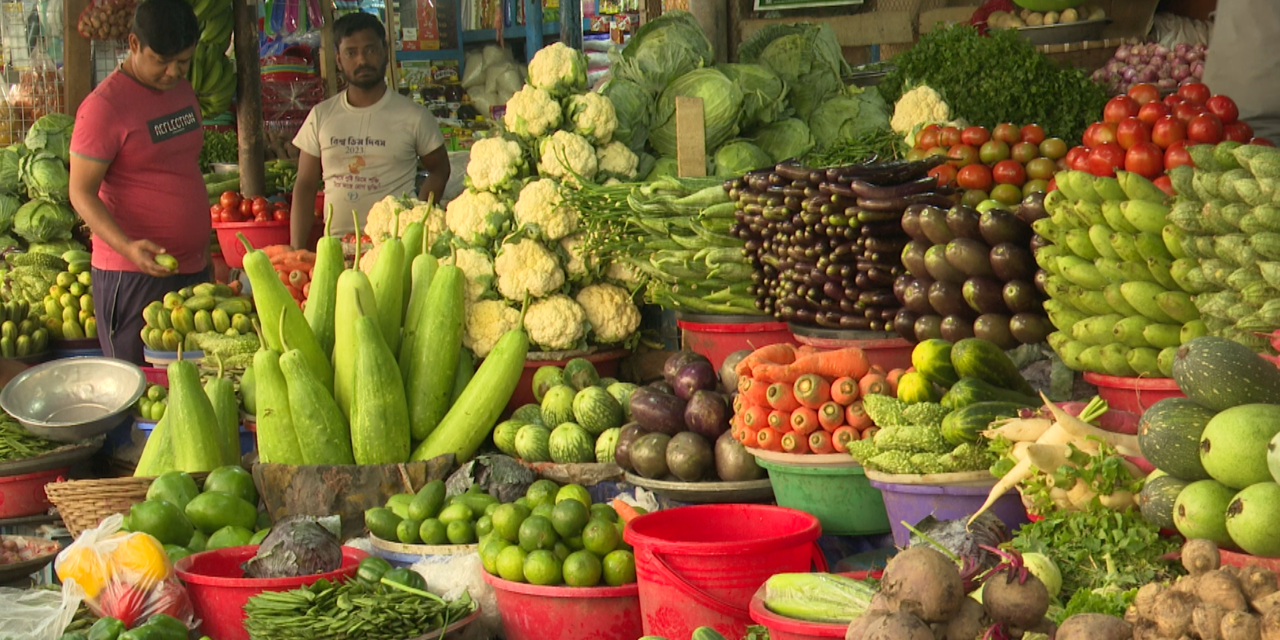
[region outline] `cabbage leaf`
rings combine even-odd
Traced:
[[[619,59],[615,59],[614,75],[628,79],[655,93],[662,91],[673,80],[691,71],[714,63],[714,53],[711,45],[701,27],[689,12],[673,9],[640,27],[623,50]]]
[[[697,97],[703,99],[703,118],[705,129],[705,143],[708,155],[739,132],[738,122],[743,102],[742,91],[721,72],[713,68],[702,68],[689,72],[673,81],[661,94],[657,103],[649,139],[651,145],[661,156],[674,156],[676,152],[676,118],[675,97]]]
[[[741,176],[753,170],[771,166],[775,163],[770,155],[752,143],[744,140],[738,140],[727,143],[716,152],[714,158],[716,176],[728,178]]]
[[[737,84],[744,96],[740,126],[744,130],[751,130],[779,119],[788,108],[786,97],[788,90],[787,84],[766,66],[755,64],[720,64],[716,68]]]
[[[775,163],[805,156],[815,145],[809,126],[803,121],[797,118],[786,118],[757,129],[751,141],[770,156]]]
[[[25,144],[28,149],[34,152],[44,151],[52,154],[63,162],[64,166],[69,163],[69,149],[74,122],[74,117],[59,113],[49,113],[37,120],[29,130],[25,139]]]
[[[656,94],[645,89],[638,83],[622,77],[613,77],[600,90],[613,103],[617,121],[617,125],[613,134],[613,139],[624,144],[637,153],[643,149],[648,139],[653,108],[655,104]]]
[[[739,58],[742,63],[761,64],[769,68],[790,87],[789,102],[799,117],[805,119],[829,97],[842,91],[844,86],[841,78],[851,70],[845,60],[836,34],[829,24],[798,23],[794,24],[770,24],[751,35],[739,47]]]
[[[71,238],[71,232],[78,219],[74,211],[64,204],[41,198],[36,198],[21,206],[15,214],[13,232],[30,243],[41,243]]]

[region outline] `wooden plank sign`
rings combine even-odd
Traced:
[[[706,153],[704,111],[702,98],[678,96],[675,101],[678,176],[683,177],[706,177]]]

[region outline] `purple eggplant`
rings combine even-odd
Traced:
[[[725,396],[714,391],[698,390],[692,395],[687,404],[684,414],[684,421],[689,430],[697,433],[712,441],[729,428],[730,412]]]
[[[618,437],[615,449],[615,463],[627,471],[634,471],[630,459],[630,448],[632,443],[649,432],[646,428],[639,424],[633,422],[623,426]]]
[[[686,366],[695,362],[707,362],[709,365],[709,360],[703,355],[690,351],[679,351],[668,358],[664,364],[663,369],[663,378],[669,384],[674,386],[677,374]]]
[[[674,390],[672,386],[665,381],[659,380],[649,384],[648,387],[653,389],[663,394],[674,395]]]
[[[652,388],[643,387],[634,391],[629,402],[633,420],[651,431],[673,435],[685,430],[684,415],[686,401],[674,395],[662,393]]]
[[[701,390],[713,390],[717,387],[718,381],[716,373],[708,360],[691,362],[679,370],[672,385],[676,396],[687,401],[691,398],[694,393]]]

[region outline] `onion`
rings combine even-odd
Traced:
[[[1121,45],[1117,49],[1114,55],[1113,60],[1122,62],[1127,60],[1130,56],[1130,50],[1128,46]]]
[[[1177,42],[1174,48],[1175,53],[1179,56],[1185,56],[1191,48],[1187,43],[1183,42]]]
[[[1191,69],[1188,65],[1182,64],[1178,64],[1172,68],[1171,75],[1172,79],[1179,81],[1184,79],[1190,75]]]
[[[1157,43],[1154,47],[1153,54],[1157,56],[1164,56],[1169,53],[1168,49],[1162,45]]]
[[[1137,80],[1138,74],[1137,70],[1132,67],[1127,67],[1122,70],[1122,77],[1125,82],[1133,82]]]
[[[1192,65],[1191,71],[1191,75],[1197,78],[1203,77],[1204,67],[1204,62],[1197,62]]]
[[[1121,72],[1125,66],[1121,60],[1113,59],[1105,65],[1104,69],[1111,74],[1117,74]]]
[[[1193,51],[1186,54],[1183,58],[1186,62],[1190,63],[1194,63],[1202,60],[1204,54],[1197,52]]]
[[[1199,82],[1199,80],[1192,76],[1188,76],[1188,77],[1179,82],[1179,86],[1184,85],[1191,84]]]
[[[1159,78],[1157,71],[1149,67],[1138,75],[1139,82],[1150,83],[1156,82]]]
[[[1130,56],[1140,56],[1145,55],[1145,48],[1141,45],[1132,45],[1130,48]]]

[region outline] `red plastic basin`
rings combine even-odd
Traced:
[[[765,605],[761,594],[763,588],[752,598],[749,607],[751,618],[754,622],[769,629],[769,640],[813,640],[825,638],[844,638],[848,627],[847,624],[810,622],[786,617],[771,612]]]
[[[773,344],[784,343],[797,344],[786,323],[765,319],[748,322],[733,322],[715,323],[697,322],[677,318],[677,326],[682,330],[682,340],[685,347],[708,358],[717,372],[725,359],[731,354],[740,350],[753,350]]]
[[[65,474],[68,468],[62,468],[0,478],[0,519],[23,517],[44,513],[52,506],[45,492],[45,485],[56,481]]]
[[[1083,376],[1085,381],[1095,385],[1098,389],[1099,396],[1108,403],[1109,408],[1128,412],[1139,416],[1148,408],[1160,400],[1173,397],[1185,397],[1173,379],[1167,378],[1120,377],[1099,374],[1086,371]]]
[[[812,337],[796,335],[796,340],[803,344],[822,350],[834,350],[852,347],[862,348],[872,366],[878,365],[887,372],[897,368],[906,369],[912,366],[911,359],[914,344],[902,338],[894,338],[867,340],[850,340]]]
[[[355,576],[360,561],[369,556],[363,550],[342,546],[342,563],[339,569],[326,573],[293,578],[255,579],[244,578],[241,564],[255,555],[259,546],[253,545],[212,550],[191,555],[178,561],[175,566],[176,573],[185,584],[197,618],[201,621],[200,633],[221,640],[250,640],[244,628],[244,606],[250,597],[265,591],[287,591],[309,585],[321,579],[340,582]]]
[[[483,579],[494,588],[498,611],[508,640],[634,640],[644,635],[637,584],[633,583],[616,587],[579,587],[539,586],[507,581],[483,572]]]
[[[273,245],[290,243],[290,221],[284,220],[265,222],[222,222],[213,224],[225,262],[230,268],[237,269],[242,268],[247,249],[236,235],[242,233],[255,249]]]
[[[532,387],[534,373],[542,366],[554,366],[563,367],[569,360],[526,360],[519,382],[508,403],[506,410],[507,415],[525,404],[536,403]],[[619,366],[619,361],[630,352],[624,349],[605,350],[581,356],[593,364],[601,377],[616,377]]]

